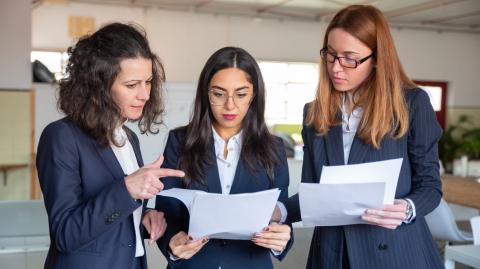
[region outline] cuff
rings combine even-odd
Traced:
[[[279,256],[284,252],[284,250],[280,251],[276,251],[271,249],[271,252],[273,255],[278,257]]]
[[[178,257],[173,254],[169,251],[168,250],[169,257],[171,261],[176,261],[180,259],[182,259]]]
[[[281,218],[279,223],[281,224],[285,223],[285,222],[287,218],[287,214],[288,214],[287,210],[285,206],[282,202],[278,201],[277,204],[278,207],[281,213]]]

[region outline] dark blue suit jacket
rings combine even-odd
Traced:
[[[44,129],[39,142],[37,158],[38,175],[48,215],[51,243],[45,264],[45,268],[91,269],[100,268],[133,269],[138,262],[147,268],[145,256],[135,260],[135,248],[136,244],[132,212],[143,204],[133,199],[127,190],[124,180],[124,173],[113,152],[109,146],[103,147],[99,143],[70,121],[65,118],[50,124]],[[131,137],[131,143],[137,159],[139,167],[143,166],[138,140],[134,133],[127,129]]]
[[[316,227],[312,239],[308,261],[307,268],[338,269],[342,268],[342,259],[346,248],[351,269],[420,268],[443,268],[438,251],[424,219],[425,215],[432,211],[438,205],[442,195],[439,168],[437,145],[442,132],[426,93],[419,89],[406,90],[405,96],[409,110],[409,130],[405,136],[397,140],[387,137],[382,140],[380,149],[376,149],[369,145],[363,143],[358,137],[354,138],[348,161],[349,165],[398,158],[404,158],[395,195],[396,198],[408,198],[412,200],[416,209],[416,219],[408,225],[403,224],[394,230],[366,224],[329,227]],[[344,165],[344,155],[341,125],[334,127],[324,136],[319,136],[312,126],[308,126],[304,124],[302,132],[304,144],[304,156],[302,172],[302,182],[317,183],[320,177],[323,166]],[[293,222],[301,220],[297,194],[286,203],[289,221]],[[308,103],[304,111],[304,117],[308,110]]]
[[[189,216],[188,211],[182,203],[176,199],[157,196],[156,209],[164,212],[167,220],[167,230],[163,237],[156,243],[169,262],[169,268],[192,269],[190,268],[218,269],[220,265],[222,269],[256,269],[264,269],[273,268],[270,256],[270,250],[256,245],[248,240],[221,240],[211,239],[201,250],[188,260],[171,261],[168,245],[171,238],[180,231],[188,232],[188,222]],[[277,149],[281,157],[281,163],[275,168],[273,183],[269,180],[265,169],[259,166],[257,175],[252,175],[240,158],[239,160],[230,194],[255,192],[275,188],[279,188],[281,192],[279,200],[283,201],[288,198],[289,177],[286,156],[283,144],[279,141]],[[206,185],[195,182],[191,188],[213,193],[222,193],[221,186],[215,154],[213,139],[212,137],[209,149],[206,155],[212,162],[205,170]],[[179,151],[185,135],[185,127],[170,132],[164,153],[165,159],[162,167],[169,168],[178,168]],[[162,178],[166,188],[185,188],[180,178]],[[288,246],[279,258],[280,260],[285,256],[293,241],[291,238]]]

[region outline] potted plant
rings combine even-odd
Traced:
[[[439,142],[439,151],[440,159],[447,172],[450,173],[453,171],[453,162],[456,158],[460,158],[462,156],[466,156],[469,160],[476,159],[480,159],[480,128],[474,126],[473,121],[470,116],[461,115],[456,124],[450,125],[443,135]]]

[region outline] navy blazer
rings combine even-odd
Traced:
[[[132,212],[143,204],[133,199],[127,190],[124,179],[125,175],[111,148],[103,146],[72,122],[65,118],[49,124],[44,130],[39,141],[37,160],[37,170],[46,208],[48,214],[51,243],[44,268],[92,269],[99,268],[132,269],[142,263],[143,268],[147,268],[145,256],[135,259],[135,247],[136,243]],[[138,139],[132,131],[127,128],[139,167],[143,166]]]
[[[218,269],[221,265],[221,269],[242,269],[246,268],[253,269],[273,269],[270,250],[256,245],[249,240],[222,240],[212,239],[198,252],[188,260],[181,259],[176,261],[171,261],[168,246],[171,238],[180,231],[188,232],[189,213],[185,206],[179,201],[173,198],[157,196],[156,209],[160,211],[164,211],[167,222],[167,230],[163,237],[158,240],[157,244],[169,263],[168,268],[193,269],[191,268]],[[279,200],[284,201],[288,198],[289,177],[285,149],[279,140],[277,150],[281,157],[281,163],[274,168],[274,182],[269,181],[265,168],[258,166],[258,172],[255,176],[246,168],[246,164],[240,159],[237,166],[230,194],[257,192],[278,187],[281,191]],[[212,161],[205,169],[206,185],[195,182],[189,188],[214,193],[222,193],[215,153],[214,143],[212,136],[206,156]],[[184,139],[186,128],[183,127],[170,132],[164,153],[165,159],[162,167],[177,169],[180,149]],[[161,178],[166,188],[184,188],[183,182],[177,178]],[[293,242],[292,238],[283,253],[277,258],[283,259]]]
[[[406,101],[409,111],[409,132],[400,139],[386,137],[381,141],[380,150],[364,143],[355,135],[348,160],[349,165],[398,158],[404,158],[398,181],[395,198],[410,198],[416,207],[416,218],[411,224],[403,224],[394,230],[366,224],[315,228],[311,244],[307,267],[313,269],[342,269],[343,251],[347,250],[350,269],[416,268],[443,268],[439,253],[423,217],[437,207],[442,196],[437,145],[442,132],[434,113],[427,94],[421,89],[405,90]],[[304,144],[304,155],[302,173],[302,182],[318,183],[323,166],[344,165],[344,155],[341,125],[332,127],[325,136],[318,135],[312,126],[307,126],[304,121],[302,133]],[[286,205],[290,222],[299,221],[301,218],[297,195],[290,198]],[[304,119],[308,109],[308,103],[304,110]]]

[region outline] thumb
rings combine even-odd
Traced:
[[[163,155],[160,155],[157,160],[151,163],[144,166],[144,167],[149,168],[160,168],[164,160],[164,159]]]

